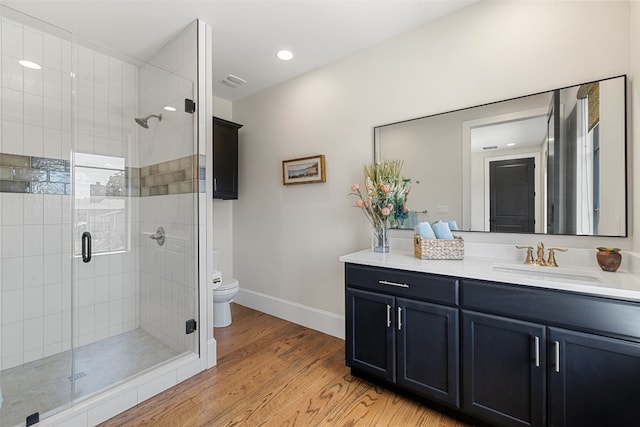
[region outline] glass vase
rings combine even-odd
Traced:
[[[388,253],[389,251],[388,228],[387,224],[382,224],[373,228],[373,234],[372,238],[373,242],[373,251],[379,253]]]

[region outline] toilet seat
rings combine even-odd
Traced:
[[[239,284],[237,280],[233,280],[232,282],[226,283],[221,284],[217,289],[214,289],[214,293],[217,292],[223,291],[239,287]]]

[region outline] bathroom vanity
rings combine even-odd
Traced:
[[[523,269],[518,262],[505,262],[469,257],[460,261],[432,261],[416,259],[411,252],[393,251],[387,254],[377,254],[367,250],[340,257],[345,264],[346,363],[354,374],[373,379],[445,406],[474,419],[497,426],[627,426],[640,424],[640,411],[636,394],[640,388],[640,279],[628,272],[604,273],[592,268],[548,270],[552,267],[535,267],[542,270]]]

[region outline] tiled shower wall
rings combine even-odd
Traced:
[[[140,206],[140,227],[143,234],[155,232],[158,226],[163,226],[167,235],[171,236],[161,248],[152,240],[143,238],[140,248],[140,326],[166,344],[180,351],[198,351],[198,333],[185,335],[185,319],[197,319],[198,306],[197,269],[198,264],[196,207],[198,175],[197,160],[193,131],[195,116],[184,112],[184,98],[193,99],[192,82],[196,81],[197,59],[197,42],[196,23],[193,23],[161,49],[149,62],[154,65],[170,71],[176,75],[160,71],[150,66],[141,66],[140,71],[140,115],[163,113],[162,123],[151,119],[149,130],[141,129],[139,134],[140,146],[141,189]],[[178,112],[168,112],[161,109],[166,105],[174,106]],[[166,185],[162,184],[165,179],[174,181]],[[190,192],[182,193],[188,187]]]
[[[2,310],[0,334],[0,369],[5,369],[68,349],[71,344],[71,202],[68,189],[68,170],[47,169],[46,165],[69,165],[72,137],[71,96],[72,46],[70,42],[3,17],[0,23],[1,98],[0,111],[0,152],[4,160],[29,161],[28,165],[4,165],[0,173],[2,191],[0,195],[0,263],[0,306]],[[137,68],[131,65],[82,46],[72,53],[78,58],[78,152],[124,157],[128,166],[133,165],[128,148],[134,140],[133,118],[137,111]],[[134,237],[129,252],[97,256],[90,267],[78,269],[78,287],[73,292],[77,309],[76,342],[83,344],[138,327],[137,299],[138,295],[137,241]],[[42,70],[28,70],[16,62],[24,58],[43,65]],[[137,201],[136,197],[131,201],[130,212],[137,215]]]

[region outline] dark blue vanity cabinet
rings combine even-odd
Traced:
[[[459,356],[458,337],[457,280],[438,276],[372,267],[366,267],[348,264],[346,271],[346,362],[354,373],[358,372],[381,379],[417,394],[455,407],[459,407]]]
[[[467,416],[498,426],[640,426],[640,405],[636,402],[640,388],[640,303],[565,291],[350,264],[346,264],[346,361],[356,375],[361,373],[375,377],[421,396],[447,405]]]

